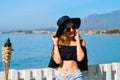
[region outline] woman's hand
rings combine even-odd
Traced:
[[[75,38],[76,41],[80,40],[80,33],[78,29],[76,29],[76,33]]]
[[[54,45],[57,45],[58,39],[55,35],[54,33],[52,36],[52,39],[54,43]]]

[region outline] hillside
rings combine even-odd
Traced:
[[[87,17],[83,19],[82,20],[81,25],[81,29],[105,29],[116,28],[120,27],[120,10],[116,10],[118,11],[109,12],[111,13],[101,14],[94,14],[90,15]]]

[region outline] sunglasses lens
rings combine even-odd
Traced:
[[[66,28],[66,31],[69,32],[70,32],[71,28]]]

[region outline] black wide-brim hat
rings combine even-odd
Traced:
[[[57,23],[58,27],[58,29],[56,33],[56,37],[60,37],[63,33],[66,26],[65,26],[67,22],[73,22],[75,26],[74,26],[77,30],[79,28],[81,23],[81,19],[79,18],[71,18],[68,16],[62,16],[62,17],[58,19]]]

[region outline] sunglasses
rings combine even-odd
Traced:
[[[66,32],[70,32],[72,27],[73,30],[77,29],[76,28],[76,26],[72,26],[71,28],[69,27],[70,28],[66,28]]]

